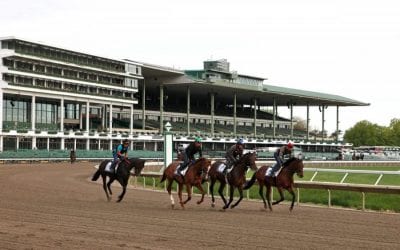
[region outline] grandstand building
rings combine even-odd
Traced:
[[[331,145],[310,143],[309,131],[294,131],[293,117],[287,118],[277,116],[277,110],[280,105],[293,110],[293,106],[319,106],[323,117],[325,106],[336,106],[339,118],[339,106],[363,106],[368,104],[339,96],[273,86],[264,84],[265,78],[252,76],[230,72],[228,60],[205,61],[203,69],[183,71],[171,68],[130,60],[118,60],[12,37],[0,38],[1,45],[0,56],[0,99],[0,151],[31,150],[58,150],[75,149],[96,151],[109,151],[124,138],[131,139],[133,150],[162,151],[162,135],[165,123],[170,121],[176,144],[192,140],[193,135],[200,135],[205,139],[204,148],[214,151],[224,150],[239,137],[243,137],[253,147],[273,146],[281,144],[290,139],[298,141],[307,150],[327,150],[342,145],[337,143]],[[309,121],[309,112],[307,108],[307,126]]]

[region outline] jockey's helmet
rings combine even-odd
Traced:
[[[201,137],[195,137],[195,140],[194,141],[199,143],[203,142],[202,141]]]
[[[237,144],[240,145],[244,145],[244,140],[241,138],[240,137],[237,141]]]
[[[129,145],[129,141],[130,140],[124,139],[122,143],[125,145]]]
[[[291,149],[294,147],[294,143],[291,141],[290,140],[287,144],[287,146],[290,150]]]

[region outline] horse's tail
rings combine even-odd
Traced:
[[[96,180],[100,177],[101,173],[100,170],[97,170],[93,176],[91,180],[94,181],[98,181]]]
[[[164,170],[161,180],[160,181],[161,184],[163,181],[165,181],[166,177],[166,174]]]
[[[248,189],[255,183],[256,179],[256,173],[258,172],[255,172],[250,180],[246,182],[246,183],[243,189],[245,190]]]

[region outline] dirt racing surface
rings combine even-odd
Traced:
[[[166,192],[158,192],[129,188],[124,199],[120,204],[115,202],[117,194],[122,190],[114,185],[114,194],[112,202],[107,202],[102,186],[88,180],[94,173],[93,163],[86,162],[71,165],[67,163],[56,163],[0,165],[0,249],[268,249],[400,249],[400,214],[369,212],[300,206],[295,206],[293,213],[289,213],[287,204],[275,206],[273,213],[261,211],[262,203],[244,200],[237,208],[221,212],[221,200],[217,199],[217,208],[210,208],[210,198],[206,198],[204,203],[200,205],[195,204],[198,197],[188,203],[185,210],[178,208],[171,210],[169,197]]]

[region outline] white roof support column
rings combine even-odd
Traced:
[[[338,144],[339,138],[339,126],[340,122],[339,117],[339,107],[337,104],[336,110],[337,108],[336,113],[336,141]]]
[[[214,122],[215,111],[214,107],[215,99],[215,93],[213,92],[211,92],[210,98],[211,114],[211,137],[214,137],[214,124],[215,120]]]
[[[164,86],[162,85],[160,85],[159,100],[160,98],[160,116],[159,133],[162,134],[163,132],[163,119],[164,103]]]
[[[36,96],[34,95],[32,95],[31,106],[31,127],[32,131],[35,131],[36,130],[35,126],[36,122]]]
[[[113,113],[112,115],[113,106],[111,103],[109,106],[109,132],[111,136],[112,132],[112,128],[113,129],[112,125],[112,121]]]
[[[64,102],[64,98],[61,98],[60,103],[60,131],[64,131],[64,117],[65,113]]]
[[[130,107],[130,133],[132,136],[133,132],[133,112],[134,106],[133,103]]]
[[[238,93],[234,92],[233,103],[233,133],[235,138],[237,135],[237,120],[236,122],[237,114],[237,94]]]
[[[142,96],[142,128],[144,131],[145,127],[145,121],[146,119],[145,120],[146,114],[145,110],[146,102],[146,91],[145,93],[146,86],[145,79],[143,79],[143,83]]]
[[[190,136],[190,105],[191,99],[190,101],[191,95],[190,90],[190,86],[187,86],[187,115],[186,113],[187,119],[186,117],[187,121],[187,135]]]
[[[88,100],[86,103],[86,132],[89,132],[90,128],[89,129],[89,124],[90,108],[90,103]]]
[[[254,129],[253,127],[254,138],[256,138],[257,134],[257,130],[256,126],[257,120],[257,98],[254,98],[253,103],[254,101],[253,106],[254,104],[254,119],[253,117]]]
[[[61,98],[60,105],[61,114],[60,115],[60,131],[64,131],[64,117],[65,113],[64,102],[64,98]]]
[[[322,130],[321,128],[322,136],[321,134],[322,138],[322,142],[323,142],[325,138],[324,134],[325,126],[325,109],[326,109],[329,107],[325,105],[321,105],[320,107],[319,105],[319,110],[322,114]]]
[[[293,104],[291,101],[290,106],[290,124],[291,130],[290,139],[293,140],[294,133],[293,118]]]
[[[273,138],[277,137],[276,136],[276,115],[277,111],[276,100],[274,97],[273,102],[273,119],[272,123],[273,127]]]
[[[310,107],[308,103],[307,104],[307,112],[306,116],[307,114],[306,121],[306,140],[309,141],[309,131],[310,115],[309,111]]]

